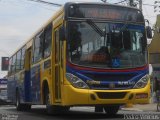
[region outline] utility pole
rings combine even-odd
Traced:
[[[139,8],[142,12],[142,0],[139,0]]]

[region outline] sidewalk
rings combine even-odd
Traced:
[[[155,103],[152,103],[148,104],[138,104],[134,105],[131,107],[125,107],[121,108],[121,110],[130,111],[139,111],[144,112],[142,111],[146,112],[144,111],[149,112],[149,111],[152,112],[156,112],[157,110],[157,104]]]

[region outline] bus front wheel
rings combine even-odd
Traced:
[[[50,105],[49,107],[48,105],[47,112],[47,113],[53,115],[66,114],[69,110],[71,108],[64,106]]]
[[[105,106],[104,109],[107,115],[113,115],[117,114],[118,111],[120,107],[119,105],[111,105],[109,106]]]
[[[51,105],[50,101],[50,97],[49,90],[50,89],[46,88],[44,94],[45,92],[45,102],[46,106],[47,114],[52,114],[53,115],[67,113],[65,112],[69,111],[70,107],[66,106],[65,106]]]

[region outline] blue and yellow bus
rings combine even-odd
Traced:
[[[27,110],[31,109],[31,105],[38,105],[42,104],[46,105],[48,113],[60,113],[69,110],[70,107],[75,106],[94,106],[98,112],[104,110],[108,114],[116,114],[118,111],[120,106],[130,103],[149,103],[150,93],[149,65],[148,63],[147,36],[150,37],[150,31],[149,27],[145,28],[145,21],[141,11],[137,9],[124,6],[98,3],[80,3],[68,2],[42,27],[20,48],[10,57],[8,77],[8,97],[16,106],[18,110]]]

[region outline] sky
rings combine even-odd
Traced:
[[[52,17],[55,12],[59,9],[59,7],[51,6],[29,1],[30,0],[0,0],[0,65],[1,63],[1,57],[7,57],[12,55],[19,47],[23,45],[30,36],[40,28],[43,24],[47,22],[48,19]],[[153,6],[143,5],[143,13],[145,17],[146,20],[147,18],[150,22],[151,27],[155,24],[156,20],[156,15],[160,13],[154,13],[154,8]],[[65,2],[69,2],[70,0],[45,0],[46,1],[60,4],[64,4]],[[143,0],[143,4],[149,4],[153,5],[155,0]],[[2,72],[0,68],[0,78],[4,77],[7,73],[8,72],[3,71]],[[107,0],[107,2],[112,3],[123,1],[124,0]],[[83,1],[101,2],[101,0],[80,0]],[[72,0],[70,1],[78,1],[76,0]]]

